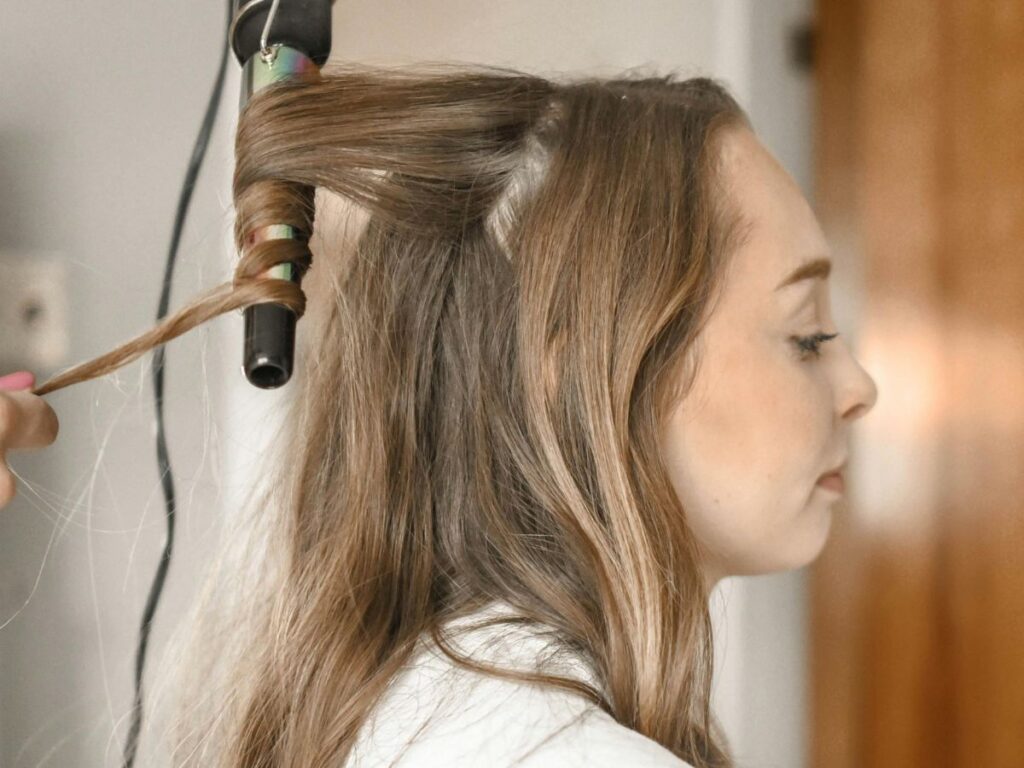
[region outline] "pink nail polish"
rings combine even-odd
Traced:
[[[34,374],[28,371],[20,371],[0,377],[0,390],[8,390],[12,391],[17,390],[28,389],[34,386],[35,382],[35,378]]]

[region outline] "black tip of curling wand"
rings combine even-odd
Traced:
[[[244,107],[252,93],[273,82],[289,78],[324,64],[329,57],[331,42],[331,0],[280,0],[278,5],[269,0],[238,0],[228,36],[233,50],[243,68],[240,110]],[[282,304],[262,303],[245,308],[243,371],[249,382],[260,388],[271,390],[289,382],[293,368],[297,315]],[[261,39],[268,34],[267,43],[278,52],[267,59],[263,59]],[[291,262],[291,281],[300,283],[304,268]],[[270,9],[277,7],[271,24],[267,25]]]
[[[288,383],[293,370],[296,316],[292,310],[282,305],[266,303],[246,307],[244,314],[244,345],[243,368],[247,378],[254,386],[265,389],[273,389]]]

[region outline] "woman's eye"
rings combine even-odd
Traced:
[[[809,358],[815,359],[820,358],[821,354],[820,345],[825,342],[835,338],[840,335],[837,333],[831,334],[817,333],[810,336],[802,337],[798,336],[790,338],[796,345],[800,353],[800,359],[805,360]]]

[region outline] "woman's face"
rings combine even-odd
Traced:
[[[793,271],[810,260],[828,257],[828,243],[799,187],[750,130],[734,128],[723,141],[724,181],[751,226],[746,241],[734,252],[720,298],[699,341],[701,360],[693,388],[668,417],[661,440],[672,481],[703,554],[709,587],[725,576],[761,574],[802,567],[816,558],[826,542],[838,493],[817,485],[820,476],[847,461],[850,424],[871,409],[877,397],[876,383],[856,361],[842,336],[820,343],[820,357],[800,350],[793,338],[836,333],[831,311],[828,278],[802,279],[779,287]]]

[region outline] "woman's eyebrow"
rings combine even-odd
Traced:
[[[829,259],[821,257],[808,261],[801,265],[788,275],[774,290],[777,290],[803,280],[812,279],[825,279],[829,276],[832,267],[832,263]]]

